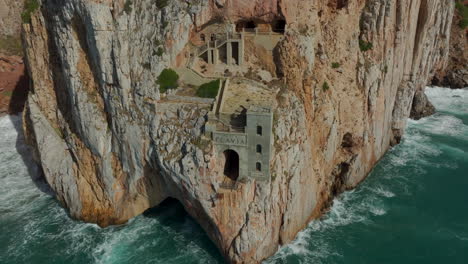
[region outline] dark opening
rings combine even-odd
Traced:
[[[237,23],[236,24],[236,31],[239,32],[240,32],[244,29],[246,29],[248,31],[253,31],[257,26],[257,25],[254,21],[250,20],[251,21],[241,21]]]
[[[352,134],[348,132],[349,133],[346,133],[343,137],[342,143],[342,147],[346,148],[350,148],[353,147],[354,143],[353,139]]]
[[[275,32],[279,33],[283,33],[285,32],[286,22],[283,18],[282,20],[278,20],[273,23],[272,31]]]
[[[262,152],[262,146],[261,145],[257,145],[256,148],[256,152],[261,154]]]
[[[200,247],[207,255],[217,263],[222,263],[223,258],[217,248],[200,225],[186,211],[182,203],[173,198],[167,198],[158,205],[147,210],[142,214],[144,218],[159,229],[165,230],[169,234],[176,234],[177,237],[176,246],[182,246],[190,243],[194,243]],[[170,257],[171,257],[165,248],[157,248],[154,250],[160,254],[165,254]],[[175,257],[177,256],[175,250],[174,253],[170,253]],[[190,225],[190,229],[186,227]],[[153,233],[156,235],[159,233]],[[210,228],[215,228],[210,226]]]
[[[205,34],[201,34],[200,37],[201,41],[205,42],[206,40]]]
[[[341,9],[347,7],[348,3],[348,0],[337,0],[337,9]]]
[[[253,21],[247,21],[245,27],[246,28],[251,29],[255,29],[257,27],[255,22]]]
[[[239,44],[236,42],[234,42],[230,45],[232,45],[232,54],[233,62],[235,65],[239,65]]]
[[[219,59],[221,63],[227,64],[227,45],[226,44],[222,45],[219,49]]]
[[[224,151],[225,160],[224,175],[231,179],[235,181],[239,176],[239,156],[237,152],[233,150],[228,150]]]
[[[262,163],[258,162],[256,164],[256,170],[259,172],[261,172],[262,168],[261,170],[261,164]]]
[[[262,127],[261,126],[257,126],[257,135],[262,135]]]
[[[200,56],[202,60],[206,63],[208,63],[208,51],[205,52]]]
[[[216,39],[216,35],[215,34],[211,34],[211,41],[215,41]]]

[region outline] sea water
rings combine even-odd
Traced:
[[[264,263],[468,263],[468,90],[453,90],[441,88],[428,88],[426,93],[437,109],[437,114],[417,121],[410,120],[402,143],[389,151],[362,184],[353,191],[346,192],[336,198],[330,212],[320,219],[311,222],[306,229],[299,233],[294,241],[283,247]],[[222,257],[197,223],[183,211],[183,207],[178,202],[168,202],[131,220],[126,225],[104,228],[70,219],[64,209],[60,207],[45,183],[38,176],[38,169],[32,161],[29,150],[21,133],[21,119],[17,116],[0,117],[0,263],[164,263],[223,263]]]

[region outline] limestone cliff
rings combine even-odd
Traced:
[[[19,35],[21,28],[21,12],[23,8],[24,1],[12,0],[0,0],[0,37],[5,36],[14,36]]]
[[[432,85],[455,88],[463,88],[468,87],[468,25],[467,27],[468,19],[468,1],[464,1],[458,0],[457,7],[455,10],[453,20],[450,36],[450,49],[448,63],[447,67],[436,73],[436,74],[432,81]]]
[[[191,1],[135,0],[131,1],[90,0],[42,1],[41,9],[35,12],[30,23],[23,26],[27,66],[34,83],[24,113],[25,130],[30,143],[36,147],[35,155],[42,166],[47,180],[72,217],[104,226],[121,223],[170,197],[177,198],[206,231],[228,261],[235,263],[256,263],[275,253],[279,246],[289,242],[311,219],[321,215],[339,192],[355,187],[368,173],[391,145],[400,142],[411,109],[420,107],[414,98],[424,98],[423,88],[435,70],[443,67],[448,53],[449,37],[454,5],[452,0],[344,0],[310,1],[288,0],[205,0]],[[227,190],[222,188],[222,163],[211,142],[201,137],[209,108],[200,104],[163,103],[156,80],[162,70],[182,63],[187,43],[197,30],[214,21],[233,21],[253,20],[267,23],[279,19],[286,21],[286,31],[283,39],[274,50],[274,74],[278,80],[268,84],[276,89],[276,100],[270,104],[274,107],[274,146],[270,181],[245,181],[238,189]]]

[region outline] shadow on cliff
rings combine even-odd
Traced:
[[[145,217],[157,219],[162,226],[168,228],[172,234],[183,238],[183,241],[189,241],[194,243],[201,248],[214,259],[215,259],[220,263],[224,263],[224,259],[214,244],[209,238],[205,232],[201,227],[185,210],[182,204],[176,199],[172,198],[168,198],[159,205],[149,209],[144,212],[143,215]]]
[[[24,134],[22,122],[22,112],[29,92],[30,80],[25,70],[25,73],[19,77],[13,90],[12,88],[8,111],[10,119],[18,135],[16,141],[15,146],[17,151],[20,155],[28,171],[28,174],[33,182],[39,190],[49,195],[54,196],[55,194],[46,181],[42,169],[35,161],[33,157],[33,151],[30,146],[27,145]]]

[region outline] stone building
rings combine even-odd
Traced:
[[[208,116],[208,121],[205,127],[205,134],[212,139],[219,157],[224,160],[224,175],[234,181],[240,181],[249,179],[264,180],[269,180],[270,176],[270,167],[271,153],[273,142],[272,130],[273,124],[273,113],[271,107],[251,99],[251,104],[242,104],[232,100],[235,94],[232,90],[236,89],[236,85],[229,85],[229,79],[222,86],[219,92],[212,110]],[[244,110],[239,111],[232,111],[237,107]],[[264,99],[268,100],[268,96]]]

